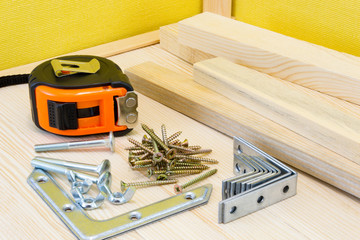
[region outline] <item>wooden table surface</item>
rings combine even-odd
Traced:
[[[208,204],[180,214],[175,215],[115,237],[117,239],[284,239],[360,239],[360,200],[306,174],[299,171],[297,195],[286,200],[227,224],[218,224],[218,204],[221,199],[221,181],[233,176],[232,165],[233,160],[232,139],[206,126],[146,97],[139,93],[139,123],[145,123],[159,133],[161,124],[165,124],[169,133],[184,131],[179,139],[188,139],[191,144],[213,149],[209,157],[217,159],[220,163],[210,167],[218,169],[218,173],[194,187],[207,183],[213,184],[213,191]],[[74,239],[74,236],[61,221],[25,181],[33,169],[30,165],[30,160],[37,155],[87,163],[97,164],[104,159],[111,160],[113,180],[112,191],[120,191],[120,179],[126,182],[148,180],[143,173],[130,169],[127,160],[127,152],[124,148],[131,145],[126,136],[116,138],[116,152],[112,153],[104,148],[52,152],[35,154],[34,144],[102,138],[107,135],[72,138],[57,136],[38,129],[32,122],[27,84],[0,88],[0,132],[1,196],[0,239]],[[192,66],[182,61],[155,45],[109,58],[115,62],[123,69],[147,61],[152,61],[176,71],[191,74]],[[172,185],[138,189],[130,202],[122,205],[114,206],[107,202],[99,209],[88,212],[95,219],[106,219],[152,203],[174,195]],[[139,124],[128,136],[140,140],[144,134]],[[56,176],[65,189],[69,189],[69,185],[64,177]],[[182,177],[179,183],[183,183],[192,177]]]

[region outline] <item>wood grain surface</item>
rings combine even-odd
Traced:
[[[360,108],[359,106],[312,90],[268,75],[246,67],[239,65],[222,58],[214,58],[205,61],[199,62],[194,65],[194,80],[199,83],[258,113],[279,124],[341,155],[360,165]]]
[[[356,57],[302,41],[273,32],[238,21],[210,13],[203,13],[183,20],[178,23],[179,39],[180,43],[213,55],[229,58],[237,63],[253,68],[257,70],[329,95],[360,105],[360,60]]]
[[[203,0],[203,12],[210,12],[214,13],[230,18],[232,13],[232,0]]]
[[[210,156],[219,160],[218,173],[204,182],[213,184],[214,188],[209,203],[203,206],[145,226],[116,237],[113,239],[274,239],[357,239],[360,233],[358,222],[360,215],[360,203],[358,199],[304,173],[300,172],[298,182],[298,195],[260,211],[227,224],[217,224],[218,203],[221,198],[221,180],[232,176],[232,138],[223,134],[139,93],[139,121],[148,125],[158,131],[162,123],[166,124],[169,132],[182,131],[181,139],[187,138],[190,142],[213,150]],[[0,203],[3,208],[0,219],[0,239],[75,239],[71,233],[25,181],[31,171],[30,161],[35,155],[34,144],[86,139],[102,138],[107,135],[76,138],[63,137],[41,131],[32,123],[27,85],[19,85],[0,89],[0,136],[1,192]],[[127,152],[123,149],[130,145],[125,137],[117,137],[116,142],[116,152],[112,154],[104,149],[77,150],[42,153],[41,156],[51,157],[89,163],[97,164],[106,158],[111,161],[113,179],[112,190],[120,191],[119,180],[129,181],[148,180],[145,175],[130,169],[127,162]],[[190,65],[162,50],[156,45],[110,57],[114,61],[123,69],[148,61],[153,61],[174,71],[190,75],[192,69]],[[131,202],[117,206],[107,203],[100,209],[88,213],[96,219],[106,219],[165,198],[173,196],[173,186],[162,186],[137,190]],[[140,140],[144,133],[139,125],[127,135]],[[65,189],[69,189],[69,185],[64,177],[56,176],[61,182]],[[181,184],[191,178],[185,177],[180,180]]]

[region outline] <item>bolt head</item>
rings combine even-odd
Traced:
[[[147,172],[147,176],[150,178],[153,174],[153,171],[150,167]]]
[[[114,152],[115,150],[115,140],[113,132],[110,132],[109,135],[109,145],[111,152]]]
[[[110,167],[111,165],[109,160],[107,159],[106,159],[102,161],[98,167],[97,171],[100,176],[103,172],[110,171]]]

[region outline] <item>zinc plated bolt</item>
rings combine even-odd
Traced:
[[[126,183],[122,181],[120,182],[121,188],[122,192],[123,191],[127,188],[132,186],[133,187],[144,187],[155,186],[168,184],[172,184],[177,182],[179,180],[175,179],[171,179],[173,180],[155,181],[150,181],[136,182]]]
[[[109,132],[109,137],[104,139],[98,140],[82,141],[64,142],[60,143],[44,144],[39,144],[35,145],[35,151],[37,152],[52,151],[60,150],[73,149],[81,148],[102,147],[106,147],[110,148],[111,152],[114,152],[115,144],[114,136],[112,132]]]
[[[73,169],[75,170],[92,172],[96,173],[100,175],[104,172],[106,171],[110,171],[110,161],[106,159],[102,161],[99,165],[86,164],[69,161],[44,157],[43,157],[38,156],[33,159],[37,160],[51,164]]]
[[[176,194],[181,193],[183,192],[181,191],[189,186],[194,184],[211,176],[217,172],[217,169],[213,169],[209,171],[185,183],[186,184],[178,185],[179,184],[174,185],[174,190]]]

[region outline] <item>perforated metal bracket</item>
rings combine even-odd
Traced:
[[[218,223],[227,223],[234,220],[288,198],[296,194],[297,180],[297,173],[268,154],[259,149],[240,137],[234,137],[234,172],[236,176],[222,181],[222,194],[223,200],[219,202]]]
[[[84,210],[73,201],[48,172],[39,169],[35,169],[28,178],[28,182],[31,186],[73,233],[78,239],[91,239],[91,240],[108,238],[115,235],[120,234],[133,229],[169,216],[207,203],[210,197],[212,190],[212,185],[208,184],[181,194],[160,201],[135,210],[115,217],[107,220],[95,220],[88,216]]]

